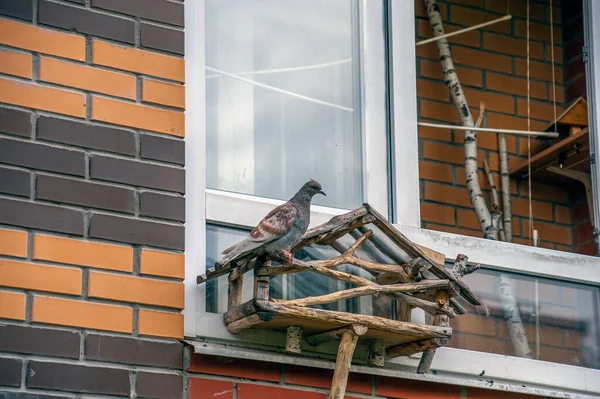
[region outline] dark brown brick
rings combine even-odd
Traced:
[[[90,223],[90,237],[99,238],[118,241],[127,243],[147,245],[164,248],[180,250],[184,250],[184,230],[183,226],[165,224],[161,223],[129,218],[124,218],[110,215],[98,214],[93,214]]]
[[[146,23],[141,23],[141,45],[144,47],[162,50],[182,55],[184,55],[184,31],[164,27]]]
[[[79,365],[65,364],[32,360],[29,364],[27,383],[27,387],[55,390],[61,390],[86,393],[97,393],[102,394],[125,395],[129,396],[130,391],[129,370],[107,368],[105,367],[94,367]]]
[[[169,342],[160,342],[141,339],[111,336],[94,334],[90,334],[86,336],[85,355],[85,359],[129,364],[180,369],[182,368],[183,345],[181,343]]]
[[[134,135],[131,131],[81,122],[47,116],[42,116],[38,118],[37,129],[37,139],[52,141],[93,149],[101,150],[128,155],[135,155],[135,139]]]
[[[83,152],[53,147],[45,144],[16,140],[5,138],[0,138],[0,163],[4,163],[36,169],[81,176],[85,176],[85,155]]]
[[[128,184],[136,186],[159,189],[183,193],[185,192],[185,174],[184,169],[170,167],[143,162],[96,155],[91,158],[90,171],[91,178]]]
[[[0,351],[61,357],[78,359],[80,350],[80,334],[68,331],[19,325],[4,325],[0,330]]]
[[[158,21],[180,26],[184,26],[184,4],[178,2],[163,0],[129,0],[125,1],[119,0],[92,0],[92,6],[139,17],[146,19]]]
[[[51,231],[82,235],[83,233],[83,213],[75,210],[63,208],[58,206],[36,203],[13,199],[0,198],[0,223]]]
[[[40,1],[38,12],[38,23],[53,26],[95,36],[119,41],[134,44],[135,22],[131,20],[101,13],[87,9],[56,3],[45,1]]]
[[[31,1],[18,0],[0,0],[0,15],[4,15],[24,20],[32,21],[33,13],[33,7]]]
[[[163,374],[140,371],[137,375],[137,380],[136,389],[138,397],[148,398],[169,399],[178,399],[183,397],[183,378],[181,375]]]
[[[183,140],[171,139],[144,134],[140,134],[140,149],[142,158],[163,161],[183,165],[185,164],[185,143]]]
[[[5,108],[0,108],[0,132],[20,136],[27,137],[31,137],[31,113],[26,111],[17,110]]]
[[[121,187],[117,187],[99,183],[92,182],[45,175],[38,175],[36,185],[36,194],[37,198],[41,199],[102,209],[112,210],[130,213],[135,213],[135,195],[133,190]]]
[[[61,396],[41,394],[36,393],[14,392],[3,392],[5,393],[0,392],[0,399],[72,399],[72,397],[66,396]]]
[[[1,167],[0,168],[0,192],[20,196],[28,197],[30,194],[30,173],[26,171]]]
[[[141,215],[185,222],[185,201],[184,197],[171,195],[166,195],[158,193],[144,191],[140,193],[140,211]]]
[[[0,358],[0,386],[10,386],[17,387],[21,385],[22,365],[22,361],[18,359],[6,358]]]

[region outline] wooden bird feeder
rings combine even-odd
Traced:
[[[481,304],[461,278],[478,269],[479,265],[467,264],[468,256],[458,255],[453,269],[444,268],[444,255],[413,244],[368,203],[355,210],[335,217],[326,223],[308,230],[291,251],[295,253],[301,249],[313,246],[328,246],[340,254],[331,258],[306,261],[295,259],[292,265],[275,264],[273,259],[249,257],[238,259],[236,264],[225,264],[221,267],[209,269],[206,274],[197,278],[199,284],[223,275],[229,274],[228,309],[223,316],[228,332],[235,334],[247,329],[272,329],[286,332],[286,352],[294,354],[301,354],[303,341],[313,346],[332,340],[339,340],[336,364],[329,398],[343,399],[354,351],[358,342],[368,345],[368,365],[383,368],[386,357],[391,358],[423,352],[416,372],[428,373],[436,349],[447,344],[453,333],[448,319],[467,312],[457,300],[460,296],[473,305]],[[308,272],[316,273],[349,283],[355,287],[324,295],[287,300],[270,297],[270,279],[276,275]],[[319,309],[314,306],[367,295],[381,296],[397,301],[398,311],[393,318]],[[243,274],[252,270],[254,274],[254,295],[250,301],[242,303],[242,290]],[[432,324],[422,324],[409,321],[412,308],[420,308],[432,317]],[[367,272],[367,278],[334,269],[342,265],[352,265]]]

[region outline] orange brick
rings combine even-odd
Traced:
[[[530,79],[536,79],[549,81],[553,81],[552,71],[552,67],[551,63],[547,63],[530,60],[530,66],[529,71],[530,75]],[[518,58],[516,61],[516,74],[523,77],[527,77],[527,63],[526,59]],[[555,65],[554,81],[561,83],[563,82],[563,67]]]
[[[543,102],[532,100],[529,104],[529,113],[531,118],[549,122],[554,119],[554,112],[556,111],[557,118],[561,114],[562,108],[560,104],[557,103],[556,110],[551,102]],[[528,113],[528,105],[526,99],[518,99],[518,115],[520,116],[527,117]]]
[[[132,332],[133,309],[130,307],[96,303],[45,296],[34,295],[32,313],[32,322],[78,327],[128,333]]]
[[[555,64],[562,64],[563,62],[563,49],[559,46],[554,46],[554,60]],[[546,61],[550,62],[552,59],[551,48],[550,44],[546,44]]]
[[[511,57],[503,55],[494,54],[484,51],[458,47],[452,48],[452,54],[455,64],[462,66],[467,66],[505,73],[512,73],[513,69],[513,62]],[[418,46],[422,48],[426,46]]]
[[[133,249],[130,247],[118,245],[99,243],[53,236],[36,234],[34,237],[33,254],[34,259],[84,266],[122,271],[133,271]]]
[[[527,16],[527,3],[520,0],[510,0],[510,15],[526,18]],[[486,8],[487,10],[505,14],[507,13],[507,0],[493,0],[491,1],[486,1]],[[531,19],[545,20],[545,6],[531,2],[529,3],[529,14]]]
[[[182,309],[184,304],[184,287],[182,283],[178,282],[172,282],[115,274],[94,271],[90,271],[89,277],[88,294],[91,297],[109,299],[128,302],[170,307]]]
[[[582,361],[581,358],[581,354],[579,351],[566,349],[556,348],[548,346],[542,345],[540,348],[540,360],[542,360],[557,363],[573,365],[580,366]]]
[[[61,293],[75,295],[81,295],[82,287],[82,273],[81,269],[36,264],[32,263],[0,259],[0,285],[2,286],[42,291]]]
[[[136,99],[136,80],[135,76],[111,71],[104,70],[80,64],[53,59],[41,56],[40,63],[39,80],[90,91],[102,93],[130,99]]]
[[[555,224],[545,223],[534,220],[533,227],[538,231],[539,239],[542,241],[568,245],[572,245],[572,231],[569,227],[561,226]],[[522,222],[523,226],[523,238],[529,238],[530,236],[529,220],[524,218]]]
[[[140,272],[143,274],[154,275],[177,278],[183,280],[185,276],[185,258],[183,254],[178,254],[152,250],[144,248],[141,252],[140,265]]]
[[[92,45],[92,60],[94,64],[101,65],[113,68],[174,80],[180,82],[185,82],[185,66],[183,58],[163,55],[158,53],[137,49],[130,47],[119,46],[109,43],[97,40],[93,40]]]
[[[426,223],[425,228],[431,230],[445,232],[455,234],[481,238],[482,236],[481,232],[476,230],[472,230],[461,228],[451,226],[439,225],[432,223]]]
[[[526,79],[517,78],[509,76],[492,73],[488,73],[486,76],[486,89],[527,97],[527,84]],[[549,97],[547,96],[548,89],[547,84],[545,83],[534,81],[530,81],[530,97],[533,98],[545,100]]]
[[[13,292],[5,291],[0,291],[0,318],[8,319],[21,320],[25,320],[25,309],[26,295],[22,293]]]
[[[529,36],[531,40],[546,42],[550,43],[551,39],[550,35],[551,27],[549,23],[546,24],[529,21]],[[527,39],[527,33],[528,29],[526,20],[520,20],[514,19],[514,35]],[[562,28],[555,26],[552,29],[554,44],[562,44]]]
[[[449,90],[445,84],[440,82],[431,81],[422,79],[417,79],[417,93],[418,97],[431,99],[443,101],[450,101],[450,94]]]
[[[571,217],[570,208],[565,206],[558,205],[554,205],[554,210],[555,218],[554,220],[559,223],[567,224],[571,224]]]
[[[419,99],[420,104],[421,118],[428,119],[434,119],[439,121],[443,121],[453,123],[459,123],[459,119],[456,107],[450,103],[444,103],[431,101],[423,99]]]
[[[419,161],[419,177],[423,179],[439,181],[450,183],[452,183],[452,177],[453,173],[452,166],[448,164],[442,163],[438,163],[423,161]]]
[[[41,110],[80,117],[85,117],[86,98],[84,94],[71,91],[38,85],[34,83],[26,82],[10,79],[0,77],[0,102]]]
[[[425,192],[424,199],[427,200],[471,208],[472,205],[467,192],[463,187],[458,187],[429,182],[425,182]]]
[[[497,324],[497,320],[492,317],[488,317],[484,315],[470,314],[465,314],[452,320],[454,321],[453,329],[465,333],[492,336],[496,336]]]
[[[514,56],[527,57],[527,40],[510,37],[488,32],[484,32],[484,49],[494,51]],[[530,49],[529,53],[531,59],[544,60],[544,45],[537,42],[530,42]]]
[[[512,114],[514,113],[514,106],[515,102],[512,96],[465,88],[463,90],[468,103],[472,105],[477,105],[481,102],[485,103],[486,109],[494,111]]]
[[[91,116],[92,120],[96,120],[153,131],[180,137],[184,137],[185,133],[184,112],[170,111],[152,107],[100,97],[93,96],[92,99],[92,111]]]
[[[23,231],[4,229],[0,229],[0,254],[5,255],[17,257],[23,257],[23,258],[27,256],[27,233]]]
[[[527,118],[518,117],[509,115],[499,114],[492,112],[486,112],[487,126],[491,128],[515,129],[520,130],[527,130],[528,127],[527,122]],[[547,125],[546,123],[533,120],[531,120],[531,130],[543,130]],[[511,137],[507,135],[507,142],[509,141],[508,137]],[[522,138],[518,140],[521,142]]]
[[[486,337],[474,335],[465,336],[465,341],[466,345],[464,349],[481,352],[508,355],[512,354],[512,349],[510,341],[497,338],[493,337]],[[492,399],[491,395],[483,396],[487,399]]]
[[[551,221],[553,220],[553,212],[551,203],[543,202],[532,200],[532,211],[534,219],[539,219]],[[529,217],[529,200],[526,198],[522,198],[512,197],[512,213],[517,216]]]
[[[453,225],[455,224],[454,208],[450,206],[441,205],[422,202],[420,203],[421,210],[421,217],[423,221],[433,222],[442,224]]]
[[[558,186],[547,184],[540,183],[536,182],[532,182],[532,198],[537,199],[558,203],[567,204],[570,202],[569,195],[568,191],[564,188]],[[528,197],[528,190],[527,183],[521,185],[520,190],[520,195],[523,196]]]
[[[482,74],[481,70],[462,67],[456,67],[456,70],[459,77],[460,81],[463,86],[469,86],[482,87]],[[420,60],[419,64],[420,76],[423,77],[435,79],[443,82],[443,75],[441,66],[439,61]]]
[[[183,337],[183,315],[178,313],[170,313],[140,309],[139,314],[138,330],[140,334],[145,335],[182,339]]]
[[[499,15],[468,8],[455,6],[452,6],[451,11],[451,22],[466,26],[472,26],[493,20],[498,18]],[[511,29],[510,21],[502,21],[485,27],[481,30],[488,31],[494,31],[509,34]]]
[[[454,145],[429,141],[423,141],[422,146],[424,158],[439,161],[461,165],[464,165],[464,147],[459,145]]]
[[[451,131],[446,129],[433,128],[431,127],[418,126],[418,132],[419,138],[428,138],[436,140],[449,141],[451,140]]]
[[[52,30],[34,26],[28,23],[21,23],[6,19],[0,18],[0,44],[6,45],[32,51],[81,61],[85,61],[85,39],[83,36],[59,32]]]
[[[31,54],[10,51],[0,50],[0,72],[7,74],[25,78],[32,78],[32,58]]]
[[[184,109],[185,107],[185,87],[181,85],[166,83],[147,79],[143,79],[142,97],[142,101],[147,102],[166,105]]]
[[[457,227],[465,227],[470,229],[477,230],[481,229],[480,224],[474,211],[470,210],[458,209],[457,212]]]
[[[449,37],[448,42],[452,44],[458,44],[468,46],[476,47],[480,47],[480,37],[479,32],[475,31],[471,31],[458,35]],[[431,28],[428,20],[420,19],[417,22],[417,27],[419,36],[424,40],[429,38],[433,36]],[[445,33],[449,33],[457,31],[463,29],[463,27],[446,24],[445,23],[444,28]]]

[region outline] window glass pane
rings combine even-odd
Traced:
[[[442,22],[446,33],[511,14],[512,19],[448,38],[456,72],[474,120],[478,115],[479,102],[485,102],[486,110],[482,127],[497,129],[511,129],[559,132],[559,138],[534,137],[506,135],[510,195],[512,204],[512,242],[523,245],[533,245],[533,230],[537,230],[540,247],[588,255],[597,254],[589,208],[592,201],[586,194],[585,186],[578,178],[567,173],[574,172],[589,179],[590,161],[588,126],[587,84],[582,54],[584,30],[582,0],[552,3],[546,0],[531,2],[510,0],[510,12],[506,0],[480,2],[473,6],[450,0],[439,0]],[[422,228],[482,238],[480,223],[471,203],[465,170],[464,130],[419,126],[419,161]],[[418,120],[422,122],[456,125],[460,123],[458,111],[445,84],[436,43],[417,46],[417,72]],[[476,140],[478,177],[487,208],[492,209],[492,193],[483,167],[486,160],[501,198],[498,134],[480,131]],[[415,0],[417,41],[432,37],[432,29],[422,0]],[[529,4],[529,69],[527,59],[527,4]],[[530,228],[529,191],[533,222]]]
[[[309,178],[314,178],[322,184],[327,197],[315,197],[314,204],[352,209],[363,202],[360,115],[357,0],[351,0],[230,0],[206,0],[206,83],[207,169],[207,186],[211,188],[286,200]]]
[[[270,294],[271,298],[292,299],[323,295],[344,289],[353,288],[351,284],[332,279],[328,277],[309,272],[281,275],[271,279],[271,289]],[[377,298],[370,296],[365,296],[323,305],[315,305],[310,307],[338,311],[374,315],[390,318],[392,311],[392,302],[384,297]],[[211,267],[219,258],[220,260],[222,250],[242,240],[249,232],[220,226],[207,225],[207,266]],[[207,282],[206,297],[206,311],[212,313],[224,313],[227,309],[227,275]],[[335,257],[339,254],[329,247],[320,246],[316,247],[311,246],[297,252],[294,257],[305,261]],[[253,273],[249,272],[245,274],[243,286],[242,302],[250,300],[253,294]],[[373,276],[361,269],[350,265],[337,266],[336,269],[374,281]],[[340,244],[347,247],[354,241],[341,239]],[[357,256],[364,259],[366,254],[357,252]]]
[[[523,342],[531,349],[534,359],[597,369],[600,369],[600,290],[596,287],[542,278],[538,278],[512,273],[503,273],[509,283],[525,335]],[[500,272],[488,269],[480,269],[474,273],[464,277],[464,282],[472,288],[483,304],[475,307],[463,300],[459,302],[468,310],[468,314],[451,319],[453,334],[448,346],[465,349],[514,356],[518,354],[511,338],[510,322],[505,321],[504,305],[511,303],[509,299],[502,300],[499,294]]]

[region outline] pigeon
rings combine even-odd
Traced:
[[[327,195],[323,191],[320,183],[312,179],[305,183],[293,197],[285,203],[278,206],[265,216],[244,240],[226,249],[222,253],[224,257],[215,263],[216,270],[246,255],[260,256],[265,254],[275,259],[285,259],[284,263],[288,265],[293,262],[293,257],[289,251],[305,233],[310,222],[310,207],[313,196],[317,194]]]

